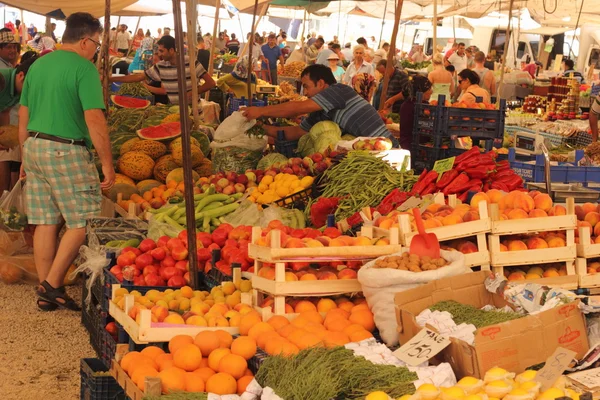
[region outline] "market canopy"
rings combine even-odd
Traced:
[[[98,17],[104,16],[105,12],[105,2],[100,0],[80,0],[76,1],[70,0],[3,0],[3,3],[9,6],[21,9],[41,15],[47,15],[51,13],[55,13],[60,10],[66,16],[76,12],[86,12]],[[111,10],[120,11],[131,5],[135,4],[138,0],[111,0]],[[57,14],[48,16],[55,17]]]
[[[131,16],[135,17],[154,16],[166,15],[172,12],[172,7],[169,2],[160,3],[156,1],[148,0],[139,0],[134,4],[127,7],[120,11],[115,12],[111,12],[112,15],[119,16]]]

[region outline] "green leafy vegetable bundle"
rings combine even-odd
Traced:
[[[152,93],[144,86],[139,81],[134,83],[123,83],[119,89],[118,95],[126,96],[139,97],[147,97],[152,96]]]
[[[478,329],[483,327],[518,319],[525,316],[516,312],[494,311],[485,311],[472,306],[459,303],[455,301],[450,300],[448,301],[441,301],[428,308],[433,311],[445,311],[450,313],[454,322],[458,325],[462,323],[472,324]]]

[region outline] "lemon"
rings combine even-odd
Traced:
[[[533,395],[527,391],[519,388],[515,389],[513,389],[509,394],[504,397],[504,400],[533,400]]]
[[[523,382],[519,387],[519,388],[528,392],[535,396],[538,394],[541,386],[541,383],[534,381],[529,381],[527,382]]]
[[[287,197],[289,193],[289,189],[285,187],[281,187],[276,190],[276,194],[281,197]]]
[[[508,394],[512,389],[512,385],[508,384],[505,380],[496,380],[487,384],[485,388],[485,392],[488,396],[496,398],[502,398]]]
[[[413,396],[408,394],[406,395],[404,395],[397,399],[395,400],[408,400]]]
[[[264,192],[269,189],[268,184],[261,182],[258,186],[258,190],[260,193],[264,193]]]
[[[539,397],[539,399],[544,399],[548,400],[549,399],[555,399],[561,397],[565,395],[563,391],[559,389],[555,388],[551,388],[543,392]]]
[[[294,192],[292,193],[296,193],[301,191],[305,189],[302,187],[298,187],[292,191]]]
[[[310,176],[306,176],[302,178],[300,182],[301,182],[301,186],[304,188],[308,188],[309,187],[313,184],[314,178]]]
[[[269,189],[274,190],[277,185],[277,182],[272,182],[272,183],[268,185]]]
[[[565,393],[567,397],[569,397],[573,400],[579,400],[579,394],[573,390],[571,389],[565,389]]]
[[[274,179],[275,182],[277,182],[284,178],[284,175],[280,173],[276,175]]]
[[[391,398],[384,392],[380,391],[376,391],[371,393],[365,397],[365,400],[388,400]]]
[[[447,388],[447,389],[443,391],[441,398],[442,400],[446,400],[463,399],[465,396],[465,392],[462,388],[454,386],[454,387]]]
[[[273,177],[269,175],[265,175],[262,179],[261,182],[267,185],[271,184],[274,180],[274,178]]]
[[[484,382],[487,383],[494,381],[501,380],[509,380],[514,378],[515,374],[514,373],[510,373],[504,369],[499,367],[495,367],[487,371],[484,377]]]
[[[467,395],[478,393],[482,388],[484,384],[483,381],[473,377],[463,377],[456,385],[456,386],[463,389]]]
[[[416,392],[420,394],[422,400],[433,400],[437,398],[440,393],[440,390],[432,384],[427,383],[420,385]]]

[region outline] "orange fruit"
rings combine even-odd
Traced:
[[[355,323],[361,325],[366,330],[370,332],[375,329],[375,325],[373,315],[371,311],[367,309],[362,309],[353,312],[349,318],[350,323]],[[358,305],[354,308],[359,307]]]
[[[191,336],[187,335],[175,335],[169,342],[168,348],[169,348],[169,353],[174,354],[178,348],[185,344],[190,344],[194,343],[194,339]]]
[[[208,362],[208,357],[203,357],[199,368],[209,367]]]
[[[192,344],[186,344],[188,345],[181,346],[175,353],[173,357],[174,366],[189,372],[193,371],[199,368],[202,358],[202,354],[200,350],[196,345]]]
[[[287,339],[292,343],[298,346],[303,336],[310,333],[303,329],[296,329],[293,333],[289,335]]]
[[[284,339],[275,339],[267,342],[264,349],[267,354],[272,355],[278,355],[282,353],[283,351],[283,347],[285,343],[290,343],[290,342]]]
[[[251,337],[256,340],[259,335],[266,332],[273,331],[274,331],[274,328],[269,324],[265,322],[258,322],[250,329],[247,336]]]
[[[262,333],[257,337],[256,342],[257,346],[264,350],[265,347],[267,342],[274,339],[283,338],[275,331],[269,331],[267,332]]]
[[[355,332],[364,330],[363,326],[358,324],[352,324],[343,329],[343,331],[346,335],[350,336],[351,334]]]
[[[231,334],[223,330],[216,330],[215,333],[218,337],[220,342],[220,347],[223,348],[230,348],[233,338]]]
[[[244,336],[247,336],[251,328],[256,324],[262,321],[260,316],[258,313],[254,312],[250,312],[242,317],[240,321],[239,330],[240,328],[240,334]]]
[[[352,323],[348,321],[349,320],[339,317],[335,317],[331,318],[327,318],[324,325],[327,330],[334,331],[342,331]]]
[[[303,317],[309,320],[309,321],[321,324],[323,323],[323,318],[319,312],[315,311],[305,311],[300,313],[299,317]]]
[[[350,316],[350,312],[340,308],[336,308],[338,309],[333,309],[326,313],[326,321],[328,318],[337,317],[341,317],[345,319],[346,319]]]
[[[154,360],[156,361],[158,368],[156,369],[160,372],[170,367],[174,366],[173,355],[169,353],[164,353],[166,354],[160,355]]]
[[[334,332],[328,331],[325,335],[323,341],[326,347],[331,347],[342,346],[350,342],[350,340],[347,334],[342,332]]]
[[[208,367],[200,367],[200,368],[192,372],[195,374],[201,377],[204,382],[206,382],[210,376],[214,375],[216,372],[210,368]]]
[[[221,343],[219,336],[215,331],[203,331],[198,333],[194,339],[194,343],[200,350],[203,356],[208,357],[211,353],[211,352],[219,348]]]
[[[370,311],[368,305],[365,303],[358,303],[352,308],[351,313],[353,313],[360,310],[366,310]]]
[[[289,324],[287,325],[282,327],[277,330],[278,333],[284,338],[286,338],[297,329],[294,325]]]
[[[219,366],[219,372],[226,373],[237,379],[241,378],[244,374],[247,368],[247,361],[242,357],[238,355],[234,354],[229,354],[220,359]]]
[[[246,388],[248,385],[254,378],[253,376],[244,376],[237,380],[237,395],[241,395],[245,392]]]
[[[349,301],[347,301],[340,303],[338,306],[338,308],[343,310],[349,313],[354,306],[354,304],[353,303]]]
[[[254,377],[254,376],[253,372],[249,369],[247,369],[244,375],[245,376],[250,376]]]
[[[326,330],[326,328],[321,324],[316,323],[312,322],[308,322],[304,327],[305,330],[311,333],[315,333],[315,334]]]
[[[351,342],[359,342],[366,339],[371,338],[374,336],[369,332],[363,329],[364,330],[357,331],[351,334],[350,333],[349,339],[350,337]]]
[[[231,354],[231,349],[226,349],[220,348],[215,350],[209,355],[208,360],[209,367],[214,371],[218,371],[219,364],[221,359],[222,358],[226,355]]]
[[[132,351],[127,353],[123,357],[120,362],[120,364],[124,371],[127,372],[132,361],[136,356],[141,353],[136,351]]]
[[[144,365],[137,368],[131,377],[132,381],[143,391],[145,382],[145,377],[153,377],[158,376],[159,372],[153,367],[148,365]]]
[[[291,356],[299,353],[299,351],[300,351],[298,347],[292,343],[288,341],[283,342],[283,343],[280,355],[285,356]]]
[[[140,353],[140,354],[135,355],[129,367],[127,372],[129,376],[132,376],[136,369],[141,367],[144,366],[150,366],[154,368],[155,369],[159,368],[158,367],[155,361],[146,356],[145,356]]]
[[[252,337],[246,336],[240,336],[234,340],[231,346],[231,353],[243,357],[246,361],[253,357],[256,353],[256,349],[257,345],[256,341]]]
[[[172,367],[158,373],[158,377],[161,379],[162,393],[165,394],[169,393],[171,391],[185,391],[185,371],[176,367]]]
[[[140,352],[140,353],[154,360],[160,355],[165,354],[165,352],[160,348],[156,346],[149,346],[145,348]]]
[[[291,321],[291,325],[292,325],[298,328],[304,328],[305,325],[311,322],[312,321],[305,317],[304,317],[301,315],[300,315]]]
[[[205,390],[208,392],[218,394],[218,395],[235,394],[237,393],[237,383],[235,379],[230,375],[226,373],[217,373],[209,378],[205,386]]]
[[[301,300],[296,304],[295,308],[295,312],[297,313],[301,313],[305,311],[317,311],[316,305],[307,300]]]
[[[200,393],[204,392],[205,388],[205,383],[203,379],[196,374],[192,372],[188,372],[184,375],[185,387],[185,392],[195,392]]]
[[[290,324],[289,320],[283,316],[281,316],[277,315],[272,317],[266,322],[269,324],[276,330],[277,330],[285,326]]]
[[[303,336],[302,337],[297,345],[300,350],[306,349],[306,348],[322,346],[323,344],[321,339],[317,336],[314,334],[308,333]]]

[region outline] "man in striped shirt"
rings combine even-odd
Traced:
[[[148,79],[157,82],[161,82],[161,88],[151,86],[145,82],[143,84],[149,91],[156,95],[167,95],[171,104],[178,104],[179,100],[178,75],[177,70],[178,56],[175,47],[175,39],[171,36],[163,36],[158,42],[158,54],[161,60],[156,64],[142,74],[135,74],[122,77],[112,77],[110,82],[142,82]],[[216,86],[215,82],[200,63],[195,61],[195,73],[198,80],[198,90],[199,96]],[[185,56],[186,86],[187,94],[191,99],[191,93],[192,87],[189,56]],[[201,85],[201,79],[205,81]]]
[[[600,95],[594,99],[590,109],[589,115],[589,119],[590,129],[592,137],[592,141],[595,142],[598,140],[598,119],[599,121],[598,115],[600,115]]]
[[[304,101],[296,102],[291,102],[265,107],[247,107],[243,112],[245,117],[250,120],[262,117],[285,118],[294,117],[305,114],[309,114],[299,126],[286,127],[264,126],[268,136],[275,138],[280,130],[285,131],[285,140],[297,140],[309,131],[317,123],[321,121],[332,121],[339,125],[342,132],[358,137],[387,137],[395,141],[375,109],[350,87],[342,84],[338,84],[330,68],[319,63],[305,68],[301,75],[301,79],[305,94],[309,99]]]

